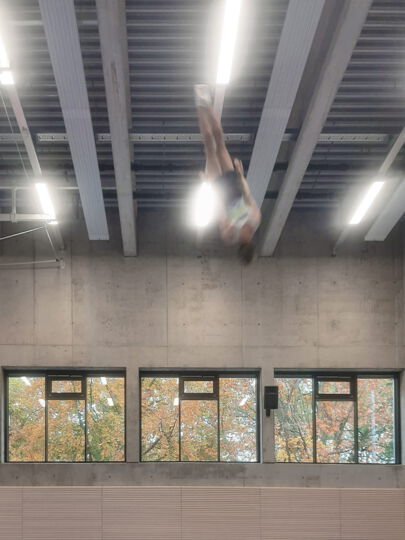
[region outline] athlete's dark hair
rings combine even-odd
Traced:
[[[238,251],[238,255],[240,260],[243,264],[247,265],[251,263],[254,257],[255,253],[255,245],[253,241],[249,242],[240,244]]]

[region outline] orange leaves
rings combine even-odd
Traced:
[[[316,401],[315,409],[316,421],[316,441],[313,440],[312,378],[307,377],[285,378],[276,379],[279,386],[279,407],[275,415],[276,461],[297,462],[314,461],[314,441],[316,445],[317,463],[342,463],[355,462],[357,457],[360,463],[395,463],[394,430],[394,381],[392,377],[384,378],[357,376],[357,414],[358,426],[355,432],[355,403],[354,399],[344,400],[333,399]],[[350,386],[348,382],[328,381],[322,383],[322,393],[335,393],[348,394]],[[358,440],[358,457],[356,453],[356,436]]]
[[[239,377],[219,377],[219,401],[203,399],[181,400],[179,394],[179,377],[142,377],[141,415],[142,423],[142,461],[217,461],[219,456],[221,461],[235,461],[244,462],[257,460],[256,419],[257,410],[256,395],[256,379]],[[194,382],[193,391],[198,389]]]
[[[121,377],[110,377],[87,377],[87,411],[85,411],[85,401],[81,399],[58,400],[52,399],[48,401],[48,461],[124,461],[125,454],[125,379]],[[9,377],[9,461],[45,461],[45,376],[39,377]],[[87,427],[87,456],[85,456],[85,441]]]

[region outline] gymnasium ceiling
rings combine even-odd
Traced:
[[[191,186],[198,181],[198,172],[205,166],[202,145],[197,139],[198,127],[193,98],[193,84],[208,80],[216,29],[213,2],[206,0],[126,0],[126,20],[130,111],[128,125],[131,134],[130,157],[133,196],[140,208],[180,207],[185,205]],[[377,0],[371,4],[343,76],[332,101],[303,177],[293,198],[293,207],[297,209],[324,208],[334,212],[345,205],[352,190],[365,186],[376,173],[405,125],[405,2]],[[50,186],[58,189],[59,199],[81,204],[76,175],[40,7],[38,0],[2,0],[3,31],[16,83],[16,89],[43,174]],[[249,0],[250,11],[245,17],[233,78],[225,92],[222,120],[231,154],[241,158],[248,170],[289,4],[287,0]],[[100,42],[98,16],[95,0],[76,0],[74,4],[77,22],[104,206],[117,206],[117,191]],[[308,103],[316,91],[320,68],[325,56],[338,12],[347,1],[338,3],[332,0],[322,14],[279,148],[274,166],[265,172],[266,182],[263,192],[270,205],[277,201],[303,124]],[[5,213],[10,204],[10,192],[4,188],[31,185],[34,175],[7,92],[2,88],[2,94],[9,118],[0,102],[0,210]],[[405,150],[400,150],[390,169],[393,191],[400,183],[404,164]],[[19,204],[22,210],[32,211],[27,193],[21,190]]]

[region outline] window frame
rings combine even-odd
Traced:
[[[87,375],[56,375],[52,374],[45,376],[45,400],[85,400],[87,406]],[[81,381],[81,392],[52,392],[52,383],[55,381]]]
[[[189,370],[185,369],[175,370],[170,369],[166,370],[139,369],[139,463],[202,463],[211,464],[215,463],[226,464],[254,464],[261,463],[261,401],[260,380],[261,370],[210,370],[202,369],[198,370],[194,369]],[[142,451],[142,379],[147,377],[166,378],[179,378],[179,459],[175,461],[143,460]],[[220,405],[219,378],[256,378],[256,460],[251,462],[243,461],[220,461],[221,446],[220,441]],[[181,461],[181,437],[180,433],[181,419],[181,400],[199,400],[203,401],[210,400],[217,401],[218,421],[218,447],[217,451],[218,459],[214,461]],[[183,380],[201,380],[214,379],[214,393],[183,393],[186,397],[182,397],[181,392],[184,388],[181,382],[182,378]],[[217,397],[212,397],[217,391]]]
[[[127,460],[127,384],[126,369],[107,370],[103,369],[88,370],[62,369],[61,370],[51,369],[33,370],[27,369],[11,370],[4,370],[4,409],[5,413],[4,432],[4,452],[5,462],[14,464],[27,463],[73,464],[102,463],[125,463]],[[124,378],[124,459],[121,461],[93,461],[87,460],[88,441],[87,418],[87,377],[103,377],[109,377]],[[9,378],[24,377],[44,377],[45,415],[44,423],[45,449],[45,459],[42,461],[10,461],[9,456]],[[48,400],[75,400],[84,401],[85,421],[85,432],[84,461],[48,461]],[[52,380],[82,380],[82,393],[56,393],[52,392]]]
[[[288,463],[300,464],[335,465],[383,465],[385,466],[401,464],[401,427],[400,404],[400,371],[346,371],[322,370],[290,370],[274,369],[274,379],[287,378],[295,378],[312,379],[312,426],[313,462],[285,462]],[[365,463],[359,462],[358,412],[358,404],[357,385],[358,379],[392,379],[394,392],[393,407],[394,448],[395,460],[393,463]],[[327,463],[317,461],[317,451],[316,412],[316,406],[318,401],[352,401],[354,405],[354,461],[347,463]],[[350,380],[350,394],[319,394],[319,380],[332,381],[346,381]]]

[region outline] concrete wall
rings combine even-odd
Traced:
[[[149,211],[139,215],[140,256],[135,259],[122,258],[117,216],[109,215],[111,242],[89,243],[80,218],[66,233],[65,269],[0,270],[0,365],[4,367],[121,367],[127,369],[127,455],[129,463],[112,465],[82,464],[0,464],[0,483],[4,485],[89,485],[112,484],[166,485],[175,484],[352,487],[405,487],[405,466],[395,466],[274,464],[272,419],[263,418],[263,465],[203,464],[139,464],[138,371],[146,367],[261,368],[261,385],[272,384],[274,368],[400,369],[405,367],[403,269],[401,237],[397,231],[383,244],[364,244],[355,240],[344,246],[336,259],[329,255],[336,232],[328,221],[329,214],[300,212],[291,216],[275,258],[258,260],[248,268],[241,268],[230,249],[224,251],[212,237],[199,242],[180,219],[166,213]],[[39,235],[36,240],[21,237],[3,244],[2,262],[49,258],[46,242]]]

